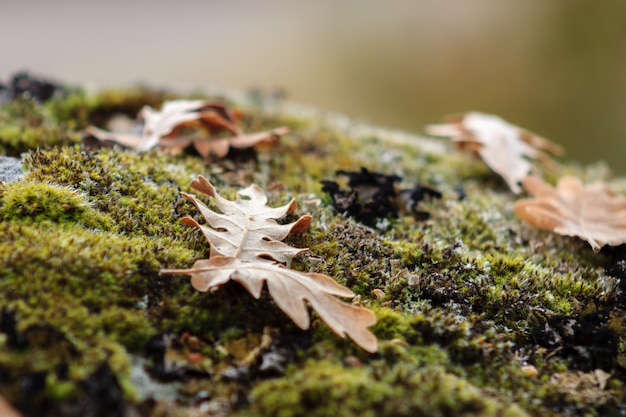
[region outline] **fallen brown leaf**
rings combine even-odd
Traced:
[[[626,197],[615,195],[608,185],[599,182],[585,186],[577,179],[572,177],[564,177],[558,180],[556,188],[552,187],[536,176],[528,176],[523,181],[523,187],[536,198],[518,200],[514,207],[515,213],[528,223],[538,228],[549,230],[562,235],[576,236],[588,242],[596,253],[605,245],[619,245],[626,242]]]
[[[0,396],[0,417],[20,417],[23,415],[13,407],[4,397]]]
[[[236,148],[245,148],[274,143],[279,136],[288,132],[288,128],[282,127],[267,131],[248,134],[244,134],[238,125],[236,115],[222,104],[200,100],[175,100],[164,103],[161,110],[157,111],[148,106],[143,107],[138,116],[143,122],[142,135],[120,132],[110,132],[90,125],[85,131],[86,137],[98,146],[106,146],[106,144],[115,144],[140,151],[146,151],[157,147],[176,153],[189,146],[193,146],[205,159],[218,159],[224,157],[231,147]],[[210,135],[190,135],[181,133],[183,129],[188,129],[195,127],[204,128]],[[216,136],[222,132],[226,132],[227,137]]]
[[[504,179],[513,193],[517,194],[521,192],[520,182],[531,172],[532,166],[529,160],[537,160],[548,166],[554,163],[543,151],[556,155],[562,155],[562,148],[555,144],[528,131],[509,123],[497,116],[476,112],[471,112],[465,114],[449,117],[444,124],[426,126],[426,130],[428,134],[439,136],[448,136],[462,149],[476,152],[490,168]]]
[[[211,183],[202,175],[192,182],[192,187],[212,197],[221,213],[213,211],[193,195],[183,193],[184,197],[193,203],[207,221],[208,226],[201,225],[188,216],[183,223],[199,227],[212,248],[208,259],[197,260],[191,269],[170,269],[161,271],[162,275],[182,274],[191,276],[192,286],[199,291],[207,291],[212,288],[221,286],[231,280],[240,283],[254,298],[259,298],[265,282],[270,294],[280,309],[291,318],[299,328],[308,329],[310,321],[305,299],[335,333],[342,337],[348,336],[366,351],[375,352],[378,348],[377,339],[367,328],[376,323],[375,315],[368,309],[343,302],[334,297],[355,297],[354,293],[324,274],[302,272],[286,268],[283,263],[307,249],[294,248],[282,242],[289,234],[302,232],[310,226],[311,216],[305,215],[292,223],[281,225],[276,220],[295,210],[296,204],[294,199],[284,206],[273,208],[267,206],[267,197],[258,186],[253,185],[238,192],[235,201],[226,200],[219,195]]]

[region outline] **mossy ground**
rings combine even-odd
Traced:
[[[91,123],[102,124],[115,112],[133,116],[144,104],[157,105],[174,94],[141,89],[90,94],[74,89],[43,104],[24,98],[0,106],[0,152],[11,155],[25,154],[26,175],[20,182],[0,184],[0,393],[27,415],[84,415],[85,410],[97,410],[94,415],[188,416],[238,414],[248,416],[422,416],[625,415],[626,301],[620,288],[626,276],[625,251],[620,246],[594,254],[585,242],[532,229],[516,218],[511,208],[515,199],[500,179],[477,160],[450,151],[443,142],[437,145],[393,132],[336,123],[332,117],[304,115],[258,100],[245,104],[245,131],[288,125],[293,131],[268,152],[238,152],[208,166],[196,155],[139,154],[115,149],[89,150],[80,147],[81,129]],[[291,267],[328,274],[357,293],[360,303],[374,309],[379,321],[373,329],[380,341],[380,353],[368,355],[351,342],[339,339],[316,317],[310,331],[301,331],[265,296],[256,301],[235,284],[228,284],[215,293],[196,293],[184,277],[159,277],[160,268],[183,268],[208,255],[208,245],[195,229],[180,223],[187,214],[201,220],[194,207],[179,195],[199,173],[208,177],[226,198],[253,181],[268,191],[273,206],[295,197],[301,203],[297,214],[310,213],[315,217],[311,231],[288,238],[291,245],[311,249],[294,260]],[[400,175],[407,186],[420,182],[440,190],[444,198],[419,203],[432,216],[424,222],[405,215],[375,230],[335,213],[319,181],[333,178],[336,169],[357,170],[362,166],[382,173]],[[576,174],[586,181],[611,178],[605,167],[565,165],[547,176],[552,180],[561,173]],[[610,181],[618,191],[626,191],[626,180],[617,178]]]

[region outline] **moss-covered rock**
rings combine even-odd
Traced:
[[[80,146],[81,130],[92,122],[102,126],[116,113],[132,116],[145,104],[158,107],[163,100],[183,95],[143,89],[90,93],[69,87],[45,103],[21,96],[0,106],[0,153],[10,155],[25,153],[25,178],[0,185],[0,393],[26,415],[67,416],[94,410],[108,416],[232,415],[422,415],[427,416],[624,415],[626,316],[626,253],[623,247],[607,248],[596,255],[584,242],[535,230],[517,220],[512,209],[515,199],[503,182],[479,161],[451,151],[446,144],[404,133],[360,125],[336,115],[323,115],[294,105],[232,99],[244,112],[243,128],[250,132],[288,124],[292,131],[269,151],[230,153],[227,158],[208,165],[191,152],[173,156],[155,151],[141,154],[115,149],[89,150]],[[373,309],[379,321],[372,329],[380,340],[380,352],[371,355],[333,334],[315,314],[310,331],[297,329],[266,294],[257,301],[233,282],[212,293],[195,292],[184,277],[160,277],[161,268],[185,268],[209,254],[208,244],[195,230],[180,223],[184,216],[202,217],[180,194],[199,173],[209,178],[226,198],[253,182],[265,188],[273,206],[295,197],[301,206],[294,215],[308,213],[315,217],[310,231],[287,238],[291,245],[310,249],[292,261],[291,268],[328,274],[357,293],[357,302]],[[334,211],[319,181],[335,178],[336,169],[357,171],[361,168],[401,177],[401,189],[422,183],[441,191],[442,199],[426,198],[419,206],[431,216],[423,221],[406,212],[368,227]],[[626,180],[612,177],[606,167],[566,164],[546,176],[551,181],[565,172],[588,180],[607,179],[620,193],[626,191]]]

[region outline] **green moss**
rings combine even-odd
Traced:
[[[24,98],[12,101],[0,106],[0,154],[16,156],[31,149],[73,144],[80,140],[80,134],[71,130],[64,124],[57,123],[49,114],[42,105],[33,100]]]
[[[416,369],[406,366],[399,366],[388,369],[347,368],[324,362],[309,362],[302,368],[289,374],[286,378],[261,384],[252,391],[253,401],[251,408],[243,415],[288,417],[307,416],[437,416],[463,415],[468,416],[522,416],[526,415],[520,408],[514,405],[502,404],[484,395],[480,390],[455,376],[447,373],[438,368]]]
[[[40,222],[49,221],[57,223],[67,222],[78,223],[86,227],[107,231],[112,229],[112,223],[111,219],[91,208],[83,195],[68,188],[45,183],[21,182],[13,184],[8,184],[2,188],[0,203],[0,217],[6,220],[11,220],[31,222]]]
[[[45,103],[44,107],[54,121],[60,125],[65,126],[71,129],[81,129],[88,126],[93,109],[97,107],[99,100],[96,96],[90,95],[81,89],[68,89],[67,93],[60,97],[54,97]]]
[[[60,151],[39,151],[31,153],[26,160],[26,164],[29,169],[26,180],[41,182],[51,181],[68,186],[85,193],[96,209],[109,215],[121,232],[131,235],[178,238],[191,235],[192,231],[177,222],[187,213],[191,214],[190,205],[184,204],[179,189],[189,190],[190,179],[204,170],[201,163],[190,159],[188,165],[177,166],[174,159],[164,156],[156,157],[159,162],[155,163],[155,155],[135,155],[114,150],[104,150],[96,154],[83,153],[77,148],[67,148]]]
[[[109,233],[88,231],[79,226],[71,226],[59,228],[45,222],[34,225],[25,225],[6,223],[0,225],[3,234],[2,249],[2,280],[0,284],[7,306],[15,305],[21,308],[29,308],[29,314],[40,312],[37,320],[54,321],[54,325],[62,329],[75,326],[76,331],[91,331],[84,327],[84,317],[79,320],[71,320],[72,314],[85,314],[91,311],[100,313],[105,309],[115,306],[128,307],[138,303],[142,294],[138,291],[134,295],[132,289],[139,290],[146,283],[137,275],[149,265],[157,264],[155,254],[149,251],[150,246],[139,239],[129,239]],[[102,298],[106,293],[109,298]],[[152,275],[156,272],[154,265]]]

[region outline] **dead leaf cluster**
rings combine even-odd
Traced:
[[[367,328],[376,323],[375,315],[368,309],[340,301],[337,297],[353,298],[355,294],[349,289],[340,285],[330,277],[317,273],[308,273],[286,268],[285,263],[296,255],[307,250],[292,247],[281,241],[291,233],[301,233],[309,227],[312,217],[306,214],[293,223],[279,224],[276,220],[294,212],[297,203],[293,199],[284,206],[273,208],[267,206],[267,196],[258,186],[252,185],[238,192],[235,201],[226,200],[219,195],[213,185],[204,176],[200,176],[190,184],[194,189],[212,197],[221,214],[212,210],[194,195],[182,193],[184,197],[195,205],[206,220],[208,225],[201,225],[189,216],[183,219],[183,223],[196,227],[202,231],[210,246],[210,258],[196,261],[191,269],[167,269],[160,272],[164,275],[181,274],[191,276],[191,284],[197,291],[204,291],[221,286],[232,280],[242,285],[255,298],[260,298],[265,283],[278,307],[302,329],[309,329],[310,319],[305,299],[335,333],[342,337],[347,336],[369,353],[378,350],[378,340]]]
[[[427,133],[437,136],[447,136],[462,149],[477,153],[489,167],[503,178],[513,193],[517,194],[521,192],[520,182],[531,172],[533,167],[530,160],[536,160],[546,165],[553,165],[552,161],[546,152],[555,155],[562,155],[561,147],[524,129],[511,124],[497,116],[476,112],[471,112],[465,114],[447,117],[445,124],[431,125],[426,128]]]
[[[547,184],[539,177],[530,173],[533,167],[530,160],[537,160],[548,166],[555,166],[546,152],[555,155],[563,154],[561,147],[528,131],[513,125],[496,116],[475,112],[449,117],[446,124],[427,126],[427,132],[432,135],[447,136],[462,149],[477,153],[490,168],[501,176],[516,195],[522,191],[522,187],[535,198],[522,199],[516,202],[514,209],[517,215],[532,226],[566,236],[575,236],[587,241],[595,252],[599,251],[603,245],[618,245],[626,242],[626,197],[616,196],[605,183],[597,183],[585,186],[577,178],[567,177],[560,178],[555,188]]]
[[[188,147],[192,147],[207,160],[219,159],[226,156],[230,148],[239,149],[272,144],[282,135],[289,131],[285,126],[267,131],[248,134],[244,133],[238,124],[241,115],[229,109],[221,103],[199,100],[175,100],[165,102],[160,111],[146,105],[139,113],[138,119],[143,122],[141,134],[122,132],[111,132],[92,126],[88,127],[85,132],[87,142],[96,147],[116,145],[140,151],[147,151],[156,147],[166,150],[172,153],[177,153]]]

